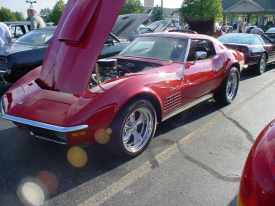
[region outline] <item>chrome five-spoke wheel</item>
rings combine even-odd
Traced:
[[[153,116],[150,110],[146,108],[138,108],[132,112],[127,118],[123,127],[123,144],[126,150],[130,152],[136,152],[143,148],[150,139],[153,132],[154,125],[154,121]]]
[[[157,119],[155,110],[153,106],[149,101],[145,100],[132,100],[124,106],[118,114],[114,119],[110,127],[112,131],[109,143],[108,144],[111,149],[112,150],[121,156],[128,158],[134,157],[140,154],[146,149],[155,133],[156,127],[156,123]]]

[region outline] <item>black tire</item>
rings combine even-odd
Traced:
[[[253,73],[257,75],[262,75],[266,70],[266,68],[267,58],[265,53],[264,52],[261,56],[261,58],[260,58],[258,63],[254,66],[253,66],[252,70],[253,68]]]
[[[137,156],[145,150],[149,145],[151,140],[155,133],[156,127],[156,123],[157,119],[155,110],[152,104],[146,100],[136,100],[138,101],[133,101],[124,106],[114,119],[110,126],[111,131],[110,140],[107,144],[107,147],[113,152],[125,158],[132,158]]]
[[[240,74],[237,68],[236,67],[232,67],[228,72],[225,78],[217,92],[214,94],[214,98],[216,102],[223,105],[227,105],[233,102],[233,101],[236,96],[238,90],[240,78]]]

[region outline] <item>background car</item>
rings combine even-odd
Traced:
[[[5,23],[9,28],[11,32],[12,36],[12,40],[14,40],[27,33],[31,30],[31,26],[29,21],[5,21],[1,23]]]
[[[87,144],[97,141],[105,144],[113,152],[127,158],[136,156],[146,149],[154,135],[157,123],[165,120],[193,105],[212,97],[220,104],[230,104],[234,99],[238,90],[240,73],[244,64],[244,57],[242,53],[227,48],[214,38],[204,35],[174,32],[150,33],[141,35],[118,55],[110,59],[104,59],[98,60],[96,69],[88,68],[93,71],[89,84],[89,89],[84,91],[81,95],[76,95],[73,91],[65,92],[74,82],[68,81],[68,73],[73,73],[72,67],[67,68],[64,75],[58,75],[61,71],[52,71],[45,62],[42,67],[41,73],[36,69],[29,73],[14,84],[2,98],[4,114],[3,118],[13,120],[18,127],[30,132],[37,137],[64,144]],[[15,102],[22,101],[22,104],[15,104],[11,97],[18,93],[26,82],[28,82],[28,88],[23,89],[27,92],[17,95]],[[54,72],[52,85],[45,86],[44,82],[50,80],[51,72]],[[74,80],[78,86],[85,81],[74,76]],[[90,71],[82,70],[82,75],[88,76]],[[64,89],[57,87],[59,83]],[[16,111],[23,111],[19,115]],[[41,92],[43,99],[39,98]],[[71,89],[76,89],[74,85]],[[58,76],[59,80],[54,79]]]
[[[180,30],[175,29],[171,29],[167,32],[176,32],[189,33],[197,34],[197,32],[191,30],[183,29],[178,29]]]
[[[266,64],[271,63],[275,61],[275,45],[273,41],[272,41],[267,37],[263,35],[262,36],[254,34],[238,33],[230,33],[222,36],[217,39],[229,48],[234,49],[241,52],[245,55],[245,62],[248,66],[251,71],[252,71],[256,74],[260,75],[264,73],[266,68]]]
[[[274,43],[275,39],[275,28],[272,28],[268,29],[265,33],[265,35],[269,37]]]
[[[264,34],[264,31],[260,28],[255,25],[251,26],[246,26],[243,30],[242,32],[244,33],[248,33],[262,35]],[[237,30],[236,32],[238,32]]]
[[[264,206],[269,206],[274,205],[275,199],[275,184],[274,186],[275,178],[275,143],[274,145],[275,137],[275,120],[273,120],[264,128],[257,138],[252,147],[249,153],[245,163],[240,182],[238,197],[238,206],[249,206],[253,205]]]
[[[56,25],[51,27],[46,27],[34,30],[16,40],[10,44],[0,47],[0,72],[2,81],[12,83],[16,81],[24,75],[33,69],[41,65],[43,61],[46,51],[56,29]],[[104,58],[112,56],[119,53],[121,51],[130,43],[128,42],[123,42],[112,33],[111,32],[104,45],[99,58]]]
[[[151,29],[154,32],[162,32],[166,30],[170,30],[169,29],[172,24],[172,22],[170,21],[164,20],[161,20],[157,21],[151,22],[146,25],[146,27]]]
[[[203,34],[213,36],[221,36],[225,34],[224,30],[223,32],[222,30],[218,23],[215,23],[214,19],[204,20],[195,20],[187,18],[186,20],[190,29],[191,30],[196,32],[200,34]]]
[[[14,82],[24,75],[28,72],[36,67],[41,65],[47,48],[50,41],[54,33],[55,27],[45,27],[43,28],[34,30],[30,32],[13,42],[9,44],[2,45],[0,48],[0,72],[2,81],[6,82]]]
[[[151,29],[151,28],[143,26],[140,26],[134,30],[131,35],[127,37],[129,41],[132,41],[137,37],[142,34],[155,32]]]
[[[56,29],[56,26],[51,26],[34,30],[23,36],[12,43],[7,45],[2,46],[0,49],[0,76],[3,81],[12,83],[16,81],[24,75],[33,69],[42,64],[46,51]],[[98,58],[104,58],[112,56],[117,54],[125,48],[129,43],[126,36],[130,33],[150,16],[146,14],[131,14],[129,15],[121,15],[118,17],[116,22],[104,45]],[[116,35],[112,34],[115,33]]]

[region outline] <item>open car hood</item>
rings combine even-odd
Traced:
[[[148,24],[148,25],[145,26],[148,27],[155,32],[161,32],[163,31],[170,25],[171,21],[161,20],[160,21],[156,21]]]
[[[127,14],[125,15],[119,15],[112,30],[112,33],[116,35],[118,37],[124,39],[122,38],[127,38],[136,28],[150,17],[150,15],[146,14]]]
[[[214,18],[207,20],[194,20],[187,18],[186,19],[186,20],[190,28],[190,30],[196,31],[197,33],[202,34],[209,35],[213,35],[214,26],[215,26],[214,22]]]
[[[75,94],[83,93],[87,88],[90,76],[95,66],[97,59],[104,44],[114,24],[125,1],[126,0],[116,0],[115,5],[112,0],[68,0],[57,27],[46,53],[38,82],[43,88],[51,90]]]

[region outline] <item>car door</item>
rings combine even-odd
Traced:
[[[274,42],[273,42],[268,38],[266,36],[262,35],[261,37],[265,44],[263,46],[268,53],[268,62],[272,62],[275,61],[275,46]]]
[[[183,97],[185,102],[189,102],[194,100],[207,94],[212,92],[221,82],[222,74],[224,70],[224,58],[222,54],[215,54],[213,43],[209,40],[200,39],[200,40],[196,39],[192,39],[190,45],[189,54],[186,60],[192,65],[185,68],[184,73],[184,90]],[[195,59],[194,52],[203,51],[207,53],[207,58],[203,59],[198,59],[196,62]]]

